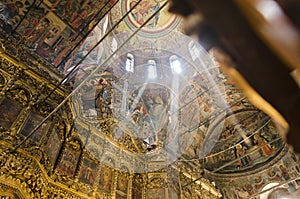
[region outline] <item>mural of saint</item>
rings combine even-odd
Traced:
[[[277,172],[278,171],[274,169],[270,169],[268,172],[268,176],[269,180],[276,182],[280,182],[281,179]]]
[[[131,30],[135,30],[147,21],[149,21],[144,25],[139,34],[140,36],[149,38],[158,37],[166,35],[176,28],[180,22],[180,17],[175,15],[170,14],[166,9],[161,9],[161,8],[165,1],[163,0],[144,0],[140,2],[137,0],[125,0],[121,2],[122,9],[121,14],[116,13],[118,12],[113,13],[120,16],[124,15],[131,10],[130,14],[125,18],[125,22]]]
[[[78,67],[82,69],[83,70],[77,70],[75,75],[76,75],[76,79],[80,79],[86,74],[85,70],[92,70],[101,63],[104,49],[102,44],[98,45],[92,52],[91,50],[96,44],[102,36],[102,23],[99,23],[88,36],[83,43],[78,51],[74,52],[66,62],[62,64],[58,65],[61,61],[56,60],[54,64],[58,67],[59,66],[59,69],[65,74],[69,72],[79,63],[81,59],[89,53],[90,53]]]
[[[150,118],[149,119],[152,127],[153,127],[156,132],[159,132],[164,126],[168,118],[167,111],[168,106],[167,108],[168,91],[162,88],[148,88],[150,89],[146,89],[142,97],[143,101],[144,101],[145,107],[148,113]]]
[[[140,2],[138,6],[132,11],[132,16],[134,20],[135,20],[137,24],[141,25],[159,9],[160,5],[157,1],[153,0],[146,0],[141,2]],[[153,28],[157,25],[159,18],[159,13],[155,15],[147,25],[148,28]],[[130,4],[130,8],[131,8],[138,2],[136,1],[132,1]]]
[[[265,180],[260,176],[256,176],[254,179],[254,188],[258,191],[260,191],[264,185],[265,184]]]
[[[82,8],[81,8],[72,14],[71,19],[70,17],[70,22],[73,28],[78,29],[82,24],[86,23],[87,20],[90,14],[89,14],[91,9],[89,5],[86,5]]]
[[[49,19],[45,18],[40,22],[32,32],[26,33],[29,34],[27,38],[29,42],[31,42],[32,47],[36,49],[37,48],[40,46],[44,39],[48,36],[51,24]]]
[[[246,150],[245,149],[241,144],[237,144],[236,147],[236,157],[238,158],[242,157],[240,160],[239,158],[238,163],[240,167],[249,164],[250,159],[249,158],[248,156],[243,157],[242,156],[244,156],[246,154]]]
[[[274,154],[275,152],[275,151],[271,146],[270,144],[267,144],[267,140],[257,134],[255,134],[254,137],[255,142],[256,142],[258,147],[263,147],[261,148],[262,154],[266,157],[267,157]]]
[[[279,167],[281,174],[285,180],[289,180],[290,178],[289,173],[286,167],[282,165],[279,166]]]

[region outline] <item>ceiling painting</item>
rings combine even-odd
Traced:
[[[226,122],[221,131],[222,132],[214,146],[214,148],[206,158],[206,168],[210,170],[214,170],[215,172],[226,173],[250,171],[258,168],[262,165],[274,159],[284,146],[284,144],[275,129],[274,125],[267,116],[259,114],[255,111],[242,111],[226,118]]]
[[[27,0],[21,1],[6,0],[0,4],[0,14],[1,26],[7,33],[12,34],[16,32],[26,38],[28,42],[28,48],[44,59],[52,65],[60,69],[64,67],[66,60],[70,58],[72,53],[76,53],[79,44],[103,17],[116,2],[112,1],[69,0],[45,1],[41,3]]]
[[[138,34],[143,37],[151,38],[155,38],[160,37],[166,35],[175,29],[178,25],[180,21],[179,17],[171,14],[167,10],[169,9],[165,8],[159,12],[146,24],[144,26]],[[125,22],[128,27],[133,31],[134,31],[145,23],[160,7],[164,2],[163,0],[147,0],[141,2],[138,6],[134,8],[132,12],[125,18]],[[122,3],[122,10],[121,14],[123,15],[131,9],[138,1],[132,0],[123,0]]]
[[[0,27],[9,33],[11,33],[18,25],[29,10],[33,2],[33,0],[4,0],[0,2]]]
[[[299,166],[298,161],[294,154],[285,147],[284,149],[280,151],[276,158],[272,159],[270,164],[266,164],[255,170],[242,173],[238,174],[225,174],[207,173],[212,176],[212,179],[217,180],[222,183],[218,184],[221,186],[231,185],[227,187],[229,188],[223,190],[223,196],[227,198],[248,198],[252,197],[255,198],[266,199],[270,197],[273,193],[278,191],[284,189],[288,195],[276,195],[279,197],[289,196],[292,198],[297,198],[297,192],[294,191],[300,188],[298,183],[299,179],[296,174],[299,170]],[[289,181],[283,185],[280,183],[287,181]],[[256,194],[262,192],[261,191],[265,192],[261,194]],[[290,173],[286,171],[295,171]]]
[[[3,185],[13,179],[18,183],[22,183],[21,189],[28,186],[32,197],[49,198],[55,194],[65,198],[132,198],[141,199],[154,198],[220,198],[219,188],[224,198],[237,198],[258,197],[270,183],[285,184],[272,190],[268,194],[284,194],[287,189],[290,193],[300,190],[299,169],[298,160],[281,138],[275,122],[268,116],[253,106],[220,69],[209,54],[193,39],[181,33],[181,18],[167,13],[168,5],[155,14],[164,5],[165,1],[159,0],[142,0],[114,30],[110,29],[138,2],[134,0],[107,1],[77,0],[47,0],[43,1],[23,0],[3,0],[0,4],[0,34],[10,38],[19,35],[26,38],[26,42],[4,39],[6,42],[0,53],[0,72],[5,74],[0,80],[0,141],[14,148],[16,143],[21,143],[20,148],[13,153],[0,145],[0,174],[0,193]],[[62,76],[69,75],[65,82],[69,90],[60,90],[62,97],[55,93],[48,99],[40,102],[55,86],[48,78],[43,79],[34,73],[42,65],[59,70]],[[37,63],[38,67],[34,69],[24,65],[14,65],[2,51],[8,42],[29,52],[18,61],[35,60],[29,63]],[[24,140],[36,125],[68,95],[73,88],[74,93],[66,104],[31,136]],[[140,26],[144,26],[136,35],[132,35]],[[145,25],[149,17],[153,18]]]

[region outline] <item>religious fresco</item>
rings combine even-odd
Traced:
[[[146,199],[165,199],[166,197],[166,190],[163,188],[151,188],[147,189],[146,197],[147,195]]]
[[[128,108],[129,114],[132,119],[132,121],[136,127],[132,129],[136,129],[135,136],[142,139],[150,145],[158,141],[158,134],[165,133],[167,132],[161,132],[166,125],[168,120],[167,109],[168,111],[168,103],[170,94],[168,89],[164,87],[153,84],[148,84],[145,88],[141,88],[137,90],[132,93],[132,98],[128,99]],[[138,103],[135,102],[139,95],[141,95],[140,99]]]
[[[18,25],[22,19],[28,11],[30,7],[33,2],[33,0],[2,0],[0,3],[0,27],[8,33],[11,33]]]
[[[31,44],[31,48],[35,50],[38,54],[49,61],[48,57],[52,57],[55,50],[51,48],[57,40],[61,33],[65,30],[66,26],[62,23],[60,23],[60,21],[53,13],[49,12],[43,19],[41,19],[39,23],[35,28],[28,36],[28,40]]]
[[[193,117],[193,114],[184,114],[185,116],[188,115],[192,119],[187,121],[193,121],[192,118],[196,119],[195,120],[193,126],[198,123],[202,124],[206,126],[212,116],[213,118],[217,112],[227,107],[225,106],[223,96],[225,92],[223,82],[219,78],[220,72],[218,68],[210,68],[200,72],[194,75],[190,81],[189,79],[189,84],[181,89],[180,97],[179,101],[181,106],[189,106],[184,110],[188,111],[192,111],[193,104],[198,104],[199,108],[199,113],[194,113],[197,115]]]
[[[291,196],[298,196],[296,192],[300,192],[300,188],[297,182],[297,177],[300,171],[299,168],[298,160],[294,153],[285,149],[277,156],[281,157],[279,159],[275,159],[270,162],[266,162],[262,167],[258,167],[256,171],[252,172],[250,171],[246,171],[242,174],[237,175],[217,174],[212,174],[212,179],[220,184],[217,185],[220,187],[226,187],[222,191],[225,198],[230,198],[234,199],[247,198],[258,194],[269,187],[270,189],[270,185],[275,186],[278,188],[283,188],[287,190]],[[267,193],[261,194],[260,199],[267,199],[269,194],[272,192],[268,191]],[[286,153],[288,155],[282,155]]]
[[[54,130],[52,130],[48,140],[45,146],[45,150],[52,165],[54,166],[56,160],[60,149],[62,144],[57,133],[55,128],[52,129]]]
[[[280,138],[279,134],[277,134],[276,126],[263,114],[254,110],[242,111],[229,116],[226,120],[220,132],[219,138],[217,140],[214,148],[206,158],[206,169],[213,170],[217,169],[221,173],[233,173],[247,171],[256,169],[268,162],[269,162],[281,151],[284,146],[284,142]],[[227,165],[229,166],[222,166]]]
[[[226,114],[226,109],[228,106],[224,101],[224,87],[223,82],[219,80],[220,70],[214,66],[213,68],[209,68],[198,73],[192,74],[192,78],[188,80],[188,84],[180,89],[179,102],[179,120],[182,126],[183,132],[180,141],[180,147],[185,150],[185,155],[191,158],[204,158],[211,153],[217,143],[221,133],[219,127],[212,131],[209,130],[211,124],[216,118],[220,118]],[[200,52],[198,48],[191,54],[191,58],[198,56]],[[193,136],[193,139],[189,139],[189,136]],[[220,122],[221,127],[224,122]]]
[[[112,188],[113,184],[114,175],[114,171],[110,168],[102,165],[99,172],[100,177],[98,185],[98,188],[108,193],[111,193]]]
[[[23,36],[28,37],[35,31],[39,31],[40,27],[41,29],[43,24],[39,25],[40,22],[48,12],[47,7],[42,4],[41,5],[33,4],[32,7],[28,13],[22,20],[22,21],[17,28],[16,32],[20,34],[21,35],[25,35]]]
[[[114,0],[109,1],[75,0],[47,0],[40,2],[29,0],[4,0],[0,5],[0,28],[9,32],[18,33],[26,38],[29,46],[27,46],[29,50],[45,60],[62,72],[66,74],[80,61],[95,44],[101,38],[108,26],[108,17],[103,17],[111,7],[116,6],[112,11],[118,15],[125,14],[136,1],[128,0],[123,0],[119,2]],[[150,38],[156,35],[161,34],[160,36],[166,35],[172,30],[176,28],[180,21],[178,17],[168,13],[167,8],[165,8],[153,18],[153,19],[142,31]],[[142,23],[162,5],[163,1],[148,1],[143,1],[125,20],[129,27],[135,28]],[[80,68],[88,71],[101,63],[105,56],[101,43],[80,65]],[[82,77],[85,73],[80,70],[75,71],[79,73],[78,77]]]
[[[31,112],[24,126],[21,131],[21,134],[25,136],[27,136],[31,133],[33,129],[39,125],[43,119],[43,117],[35,113]],[[44,134],[46,134],[47,131],[49,126],[48,123],[49,122],[44,122],[33,134],[30,138],[32,140],[36,142],[39,142]]]
[[[172,15],[166,10],[169,10],[165,8],[155,15],[141,30],[138,34],[141,36],[150,38],[153,37],[160,37],[166,35],[177,27],[180,21],[180,19],[178,16]],[[125,18],[126,25],[133,31],[140,27],[144,22],[148,19],[161,7],[164,2],[163,0],[144,0],[134,8],[130,15]],[[123,0],[121,6],[121,11],[122,15],[129,11],[138,1],[134,0]]]
[[[68,60],[60,65],[59,68],[64,74],[66,74],[72,70],[78,63],[79,65],[76,71],[76,77],[71,75],[70,79],[75,78],[80,81],[86,74],[86,72],[90,71],[99,66],[104,58],[104,52],[103,43],[100,44],[96,46],[97,42],[102,38],[103,32],[105,28],[103,20],[99,22],[97,26],[91,31],[87,37],[82,43],[80,47],[76,52],[71,55],[70,56]],[[85,58],[84,57],[86,58],[80,63],[81,59]],[[107,20],[107,16],[104,20],[104,21]],[[58,66],[57,63],[56,66]],[[93,50],[91,49],[94,48]]]
[[[117,56],[105,66],[91,79],[86,84],[74,98],[75,106],[80,108],[80,111],[76,110],[80,119],[87,122],[93,121],[93,125],[100,122],[101,124],[99,133],[107,135],[113,135],[113,142],[117,142],[121,144],[125,142],[131,152],[146,153],[166,147],[171,150],[176,150],[180,147],[174,147],[176,140],[179,136],[175,136],[179,132],[183,132],[188,136],[193,131],[196,135],[198,122],[202,121],[201,114],[197,111],[202,111],[199,106],[203,104],[193,99],[206,90],[197,89],[195,93],[183,92],[188,89],[185,85],[193,86],[193,82],[184,74],[194,77],[197,71],[182,59],[184,68],[183,71],[184,75],[178,76],[179,82],[171,75],[170,58],[174,53],[161,49],[153,49],[150,47],[144,49],[139,49],[133,52],[135,65],[133,71],[129,72],[126,69],[126,61],[129,53],[125,53]],[[145,68],[149,60],[148,56],[142,56],[144,52],[148,55],[154,57],[152,61],[157,61],[157,79],[152,79],[148,78],[148,72]],[[194,139],[184,139],[182,147],[184,151],[189,148]],[[101,73],[112,73],[115,77],[114,81],[111,81]],[[176,82],[178,83],[178,91],[172,91],[172,86],[176,87]],[[104,85],[107,81],[107,90],[101,88],[105,86],[100,84],[100,79]],[[138,144],[127,144],[130,138]],[[209,94],[206,94],[203,98],[209,98]],[[119,128],[116,128],[111,124],[117,124]],[[157,44],[149,42],[152,47]],[[209,112],[205,106],[202,110]],[[156,58],[156,53],[162,59]],[[164,114],[158,114],[162,109]],[[106,48],[108,52],[112,49]],[[88,75],[84,74],[82,79]],[[81,78],[78,72],[77,77]],[[193,77],[196,81],[199,78]],[[176,110],[181,107],[181,111]],[[114,38],[111,38],[113,44]],[[189,129],[191,125],[193,130]],[[191,88],[191,92],[195,89]],[[169,121],[172,121],[171,126]]]
[[[36,53],[47,61],[57,66],[61,63],[63,58],[78,41],[74,41],[75,32],[68,27],[67,24],[63,23],[53,12],[47,12],[47,8],[43,8],[42,6],[38,9],[43,14],[37,13],[38,14],[33,13],[32,16],[28,15],[28,19],[24,19],[17,31],[18,33],[25,32],[25,36],[30,44],[30,49]],[[30,20],[30,17],[36,16],[41,17],[40,19],[36,18],[28,24],[24,25],[24,23]]]
[[[114,4],[114,1],[103,1],[83,0],[79,1],[75,0],[61,0],[51,5],[56,7],[54,12],[66,23],[70,25],[75,31],[76,29],[79,33],[81,31],[85,31],[89,30],[90,27],[86,26],[89,24],[93,21],[97,21],[95,19],[99,20],[100,16],[105,13],[103,10],[104,6],[107,6],[107,8]],[[85,34],[85,32],[82,33]],[[100,12],[102,11],[103,13]]]
[[[77,165],[78,159],[79,161],[80,152],[75,151],[70,148],[65,148],[61,159],[59,164],[57,170],[64,173],[69,176],[73,176],[75,173]]]
[[[111,118],[112,114],[112,109],[111,105],[112,101],[112,89],[113,89],[112,85],[114,81],[114,75],[108,71],[104,71],[106,72],[100,74],[100,77],[94,78],[86,83],[86,84],[80,91],[81,95],[73,97],[75,103],[79,103],[81,117],[91,120],[96,121],[100,119],[107,119]]]
[[[200,122],[204,122],[207,118],[206,119],[207,114],[204,113],[210,111],[204,107],[208,106],[211,107],[205,102],[204,101],[200,103],[201,98],[204,99],[204,97],[203,96],[199,97],[200,93],[202,92],[201,89],[197,88],[192,84],[189,84],[180,91],[177,108],[170,112],[173,112],[170,117],[176,117],[174,118],[175,120],[177,116],[181,124],[184,131],[182,134],[186,134],[187,132],[191,132],[198,128]],[[185,144],[183,143],[183,148]]]
[[[0,28],[9,33],[15,32],[27,38],[29,44],[28,48],[57,68],[65,68],[64,65],[69,58],[76,55],[77,49],[76,47],[91,30],[108,11],[117,1],[101,1],[83,0],[79,1],[75,0],[49,0],[41,2],[37,2],[32,0],[5,0],[0,3]],[[93,33],[90,34],[92,35],[99,32],[96,27]],[[71,53],[75,53],[72,55],[68,55]]]
[[[6,98],[3,98],[2,102],[1,100],[0,103],[0,126],[4,128],[5,129],[9,129],[17,118],[20,113],[22,109],[22,106],[16,102],[13,101]]]
[[[70,67],[74,67],[81,59],[81,58],[87,54],[91,48],[95,46],[96,43],[101,37],[103,29],[102,25],[105,18],[92,30],[91,29],[103,16],[107,11],[115,2],[113,1],[94,1],[88,0],[84,1],[68,0],[62,0],[55,4],[55,8],[54,13],[60,17],[66,25],[67,24],[73,30],[75,30],[76,34],[72,40],[68,40],[61,44],[64,48],[60,47],[60,54],[57,59],[52,62],[55,66],[65,73],[71,70]],[[99,45],[92,53],[91,55],[86,58],[82,64],[81,68],[89,67],[89,68],[93,65],[95,66],[99,64],[99,57],[101,60],[101,55],[102,45]],[[66,49],[71,46],[74,46],[73,41],[80,42],[80,50],[79,47],[74,50],[72,48],[72,54],[67,56],[67,60],[63,60],[66,56],[67,52],[69,53],[70,49]],[[86,39],[82,42],[81,38],[86,36],[88,32],[89,34]]]
[[[91,186],[93,186],[94,183],[96,178],[97,172],[97,164],[93,161],[89,159],[85,158],[83,158],[83,160],[82,164],[80,168],[79,175],[79,179],[80,181],[85,183]]]

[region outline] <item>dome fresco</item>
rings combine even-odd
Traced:
[[[177,27],[180,22],[179,16],[173,15],[169,13],[167,7],[155,15],[141,30],[138,34],[143,37],[158,38],[166,35],[172,31]],[[133,9],[132,13],[127,17],[125,18],[125,22],[128,27],[133,31],[140,27],[148,18],[158,10],[164,1],[162,0],[147,0],[149,1],[144,1],[140,3],[137,7]],[[125,14],[138,2],[135,0],[126,0],[122,1],[121,8],[121,15]]]
[[[78,118],[82,118],[85,123],[91,123],[96,127],[99,120],[113,121],[110,126],[104,126],[105,130],[109,129],[110,134],[119,144],[125,135],[135,140],[135,148],[128,151],[141,153],[140,158],[148,160],[150,164],[162,151],[164,158],[170,159],[166,166],[183,154],[192,159],[196,158],[204,160],[206,169],[223,173],[233,173],[253,170],[270,161],[280,152],[284,145],[271,118],[261,112],[251,105],[238,89],[237,90],[218,68],[203,49],[191,39],[179,33],[173,33],[169,36],[174,40],[152,41],[147,41],[150,47],[159,42],[165,48],[159,49],[145,48],[144,42],[140,42],[140,37],[133,38],[129,44],[124,46],[102,69],[84,86],[84,90],[74,97],[75,107],[79,107]],[[181,74],[175,75],[170,66],[170,58],[173,54],[179,57],[183,69]],[[153,79],[149,78],[149,59],[155,63],[157,76]],[[134,62],[134,71],[127,71],[126,66],[129,54],[131,62]],[[127,38],[127,34],[123,33],[112,38],[122,44],[122,39]],[[79,85],[81,82],[81,75],[77,80]],[[149,153],[154,159],[146,158]],[[101,132],[101,124],[97,129]],[[263,145],[270,142],[272,143],[263,147]],[[246,153],[251,155],[243,157]],[[164,153],[171,150],[170,154]],[[171,41],[182,41],[176,43]],[[176,45],[182,47],[177,49]]]
[[[199,126],[205,130],[208,126],[199,123],[209,119],[209,115],[215,111],[220,111],[227,107],[222,95],[224,87],[223,83],[217,79],[220,73],[206,52],[194,41],[180,33],[173,33],[169,36],[174,40],[148,41],[151,47],[159,42],[164,48],[160,49],[144,48],[144,44],[139,42],[139,37],[135,38],[119,52],[102,68],[98,71],[73,99],[74,109],[79,108],[79,110],[74,110],[78,115],[78,120],[91,123],[97,126],[97,121],[103,119],[111,122],[112,128],[106,126],[116,141],[125,133],[133,139],[142,147],[135,150],[145,153],[138,156],[145,161],[148,155],[152,156],[157,151],[156,157],[162,155],[169,159],[165,164],[167,165],[176,160],[191,143],[188,139],[182,139],[186,135],[196,134]],[[171,58],[175,58],[179,63],[181,70],[179,74],[171,67]],[[131,62],[134,62],[134,68],[131,72],[126,68],[129,54]],[[120,42],[128,36],[124,33],[116,36],[116,40]],[[150,76],[149,66],[155,67],[155,77]],[[215,96],[213,101],[208,100],[211,96]],[[74,82],[80,84],[80,77]],[[182,46],[177,48],[172,45]],[[131,52],[125,52],[130,48]],[[157,148],[152,151],[152,147]]]

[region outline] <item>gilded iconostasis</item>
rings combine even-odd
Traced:
[[[212,54],[206,52],[198,42],[183,33],[181,17],[168,13],[168,2],[160,0],[114,0],[108,1],[96,0],[1,0],[0,5],[0,144],[0,196],[4,198],[108,198],[124,199],[207,198],[266,198],[276,194],[286,198],[298,198],[300,190],[299,163],[297,157],[281,138],[278,126],[269,116],[253,106],[232,81],[220,69]]]

